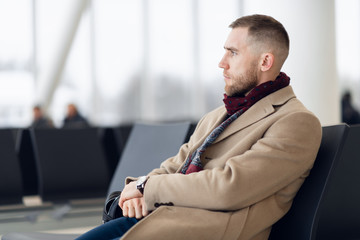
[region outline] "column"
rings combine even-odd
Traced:
[[[280,21],[287,30],[290,38],[290,53],[286,62],[283,67],[283,71],[287,73],[291,78],[291,84],[297,97],[303,102],[305,106],[319,117],[322,125],[328,125],[340,123],[340,93],[336,68],[335,29],[335,17],[334,0],[303,0],[299,1],[277,0],[270,1],[262,0],[243,0],[243,11],[244,15],[254,14],[256,13],[269,15]]]

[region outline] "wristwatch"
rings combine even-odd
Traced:
[[[147,176],[142,176],[138,178],[136,185],[137,189],[141,192],[142,195],[144,191],[145,184],[149,177]]]

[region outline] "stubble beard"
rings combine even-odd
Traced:
[[[233,80],[233,84],[229,86],[225,84],[225,91],[226,93],[229,97],[234,96],[244,96],[248,93],[254,88],[258,85],[258,80],[256,70],[256,68],[252,68],[249,70],[244,74],[236,76],[230,76]]]

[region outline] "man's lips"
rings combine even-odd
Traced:
[[[223,74],[223,77],[226,79],[230,79],[230,76],[226,74]]]

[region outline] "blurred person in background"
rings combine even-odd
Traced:
[[[87,120],[87,119],[82,116],[79,111],[76,105],[72,103],[71,103],[67,105],[67,112],[65,117],[63,121],[63,128],[81,128],[90,127],[90,125]]]
[[[343,96],[341,102],[341,108],[342,118],[342,122],[346,123],[350,125],[359,124],[360,122],[360,115],[359,113],[353,105],[352,102],[352,97],[350,91],[346,91]]]
[[[41,106],[39,105],[35,105],[33,108],[33,120],[30,126],[32,128],[53,128],[54,126],[52,121],[47,115],[46,117]]]

